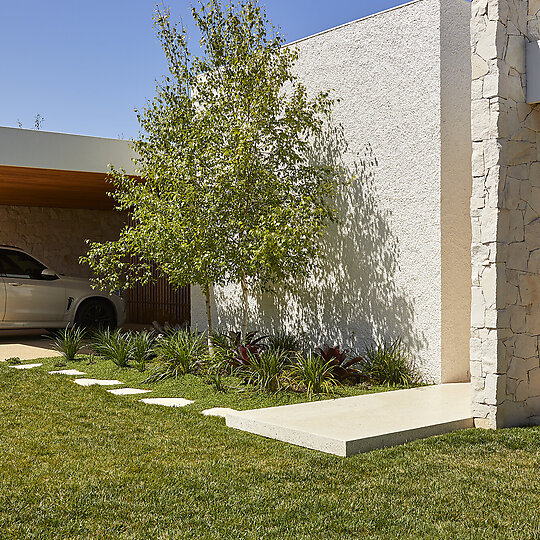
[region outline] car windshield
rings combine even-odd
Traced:
[[[42,272],[46,267],[25,253],[11,250],[0,250],[0,271],[4,277],[19,278],[36,279],[40,277]]]

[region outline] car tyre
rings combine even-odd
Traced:
[[[116,316],[114,308],[107,300],[97,299],[91,299],[85,301],[77,310],[74,323],[82,328],[107,328],[114,329],[116,326]]]

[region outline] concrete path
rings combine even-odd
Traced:
[[[116,389],[111,389],[106,391],[108,392],[115,395],[132,395],[151,392],[152,391],[147,389],[125,388],[120,388]]]
[[[9,365],[8,367],[20,370],[24,370],[31,369],[33,368],[42,366],[42,363],[35,363],[31,364],[23,364]]]
[[[201,414],[205,416],[213,416],[225,418],[227,414],[237,412],[235,409],[223,407],[215,407],[213,408],[207,409],[202,411]]]
[[[75,379],[73,382],[81,386],[91,386],[95,385],[104,386],[120,385],[125,384],[120,381],[116,380],[106,380],[100,379],[84,378],[79,379]]]
[[[253,410],[226,413],[226,424],[230,427],[275,439],[341,456],[348,456],[382,447],[391,446],[417,439],[473,427],[471,410],[470,383],[454,383],[329,400]]]
[[[58,374],[74,376],[77,375],[84,375],[87,373],[74,369],[65,369],[63,370],[58,370],[50,371],[47,373],[52,374]]]
[[[139,400],[147,404],[152,404],[165,406],[172,407],[182,407],[193,403],[193,401],[182,398],[147,398]]]
[[[61,356],[61,354],[52,349],[52,340],[43,337],[45,330],[34,331],[24,330],[0,330],[0,362],[11,357],[18,357],[22,360],[30,360],[38,358],[53,357]]]

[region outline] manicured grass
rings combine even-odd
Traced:
[[[262,539],[435,538],[502,538],[529,539],[540,538],[540,428],[526,428],[497,431],[468,430],[348,458],[338,458],[226,428],[222,419],[204,417],[193,407],[181,409],[159,408],[109,394],[102,388],[80,388],[67,378],[50,376],[41,371],[19,371],[0,364],[0,537],[8,539],[119,538],[123,539],[236,538]],[[92,375],[85,365],[77,366]]]

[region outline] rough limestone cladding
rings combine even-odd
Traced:
[[[123,215],[109,211],[62,208],[51,208],[12,206],[0,206],[0,244],[15,245],[27,251],[58,272],[80,277],[88,277],[90,273],[88,266],[79,264],[79,257],[86,254],[88,247],[85,240],[103,241],[116,239],[125,219]]]
[[[540,414],[540,374],[539,351],[540,321],[540,107],[526,103],[526,79],[525,48],[527,40],[540,40],[540,2],[536,0],[473,0],[471,24],[472,56],[472,157],[473,185],[471,202],[472,246],[471,373],[473,391],[473,414],[476,426],[493,428],[525,424],[533,417]]]

